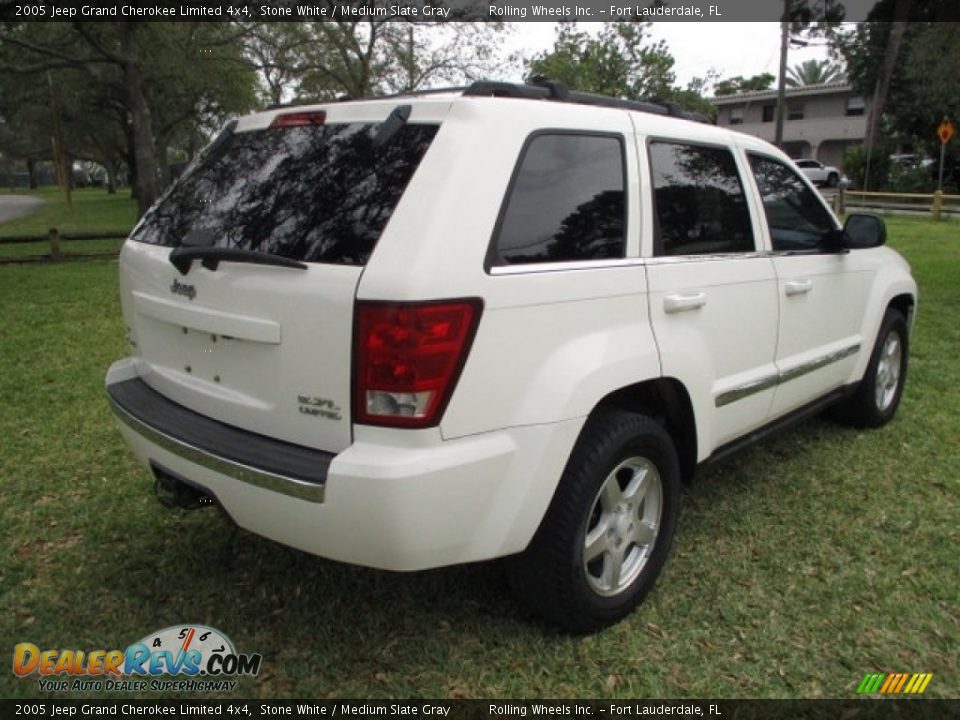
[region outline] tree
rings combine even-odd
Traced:
[[[797,87],[823,84],[844,79],[845,75],[843,68],[840,64],[826,60],[811,59],[795,65],[787,70],[786,85],[790,87]]]
[[[258,73],[262,84],[261,91],[262,99],[269,105],[277,105],[283,103],[287,95],[296,94],[298,87],[300,56],[309,42],[305,29],[305,23],[251,23],[247,25],[244,39],[246,60],[251,68]]]
[[[117,139],[122,137],[127,163],[131,169],[140,215],[153,203],[159,191],[158,148],[164,165],[168,146],[195,132],[197,126],[213,123],[225,113],[248,110],[253,102],[254,75],[241,60],[236,29],[229,25],[196,23],[75,22],[9,25],[0,28],[3,52],[0,56],[0,69],[17,76],[16,83],[28,88],[50,72],[55,84],[63,90],[60,96],[74,156],[96,158],[110,171],[118,165]]]
[[[745,78],[738,76],[722,80],[716,83],[714,87],[714,94],[717,96],[723,96],[741,93],[768,90],[774,82],[775,78],[771,73],[764,73]]]
[[[871,113],[868,118],[867,142],[871,147],[888,139],[892,142],[911,145],[919,142],[929,150],[939,146],[933,133],[945,114],[956,119],[960,114],[960,90],[955,79],[955,65],[960,53],[959,25],[955,22],[941,22],[940,17],[953,6],[932,0],[883,0],[864,23],[858,25],[854,31],[837,34],[833,39],[833,53],[847,60],[849,76],[856,89],[871,100]]]
[[[645,36],[652,23],[605,23],[599,34],[594,36],[578,29],[576,23],[562,23],[557,30],[557,36],[552,50],[538,55],[527,62],[529,75],[542,75],[576,89],[617,97],[639,100],[670,97],[675,90],[674,60],[663,41],[653,42]]]
[[[48,122],[49,116],[49,97],[43,84],[35,83],[30,85],[12,82],[17,78],[8,74],[0,74],[0,153],[8,158],[25,162],[27,168],[29,188],[37,188],[36,165],[38,161],[51,157],[51,139],[52,130]]]
[[[490,75],[499,65],[499,53],[506,30],[502,23],[409,23],[394,21],[375,20],[350,22],[248,24],[248,61],[262,76],[270,102],[277,103],[289,98],[323,100],[345,95],[354,98],[421,89],[437,83],[459,83]]]
[[[714,121],[716,117],[716,108],[710,98],[707,89],[716,82],[717,74],[714,70],[709,70],[704,77],[696,77],[689,81],[685,88],[674,87],[667,98],[685,109],[699,114]]]

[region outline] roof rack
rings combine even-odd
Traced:
[[[565,84],[550,80],[542,76],[535,76],[526,84],[495,81],[476,81],[468,86],[443,87],[400,92],[384,96],[352,98],[343,94],[331,102],[341,102],[353,100],[377,100],[448,93],[460,93],[466,97],[504,97],[530,99],[540,99],[577,104],[616,108],[679,118],[710,124],[716,124],[711,118],[703,114],[684,110],[674,102],[656,99],[645,101],[638,101],[570,90]],[[306,104],[302,99],[291,103],[269,106],[267,110]]]
[[[527,84],[492,81],[477,81],[463,91],[463,96],[486,97],[506,97],[532,99],[543,99],[578,104],[617,108],[680,118],[713,124],[712,120],[703,114],[686,111],[674,102],[656,100],[644,101],[636,101],[570,90],[565,84],[549,80],[541,76],[536,76]]]

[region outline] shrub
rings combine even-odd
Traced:
[[[867,155],[865,147],[861,145],[852,147],[846,152],[844,160],[844,171],[850,180],[852,188],[876,190],[887,187],[890,170],[889,148],[883,143],[878,143],[870,152],[869,182],[864,181],[867,168]]]
[[[906,165],[898,163],[891,163],[887,182],[883,189],[899,193],[929,193],[936,189],[936,178],[930,168],[917,165]]]

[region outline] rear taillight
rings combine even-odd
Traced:
[[[353,420],[357,423],[415,428],[427,427],[438,424],[466,360],[482,310],[480,299],[418,303],[392,303],[357,301],[356,315]]]
[[[271,128],[286,127],[315,126],[323,126],[325,123],[326,115],[326,111],[310,111],[304,112],[294,112],[284,113],[276,116],[271,124]]]

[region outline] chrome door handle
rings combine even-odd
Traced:
[[[793,296],[808,293],[812,288],[812,281],[808,279],[802,280],[788,281],[784,283],[785,294],[788,296]]]
[[[663,303],[664,311],[669,314],[688,311],[700,308],[706,304],[707,296],[703,291],[689,294],[673,294],[665,296]]]

